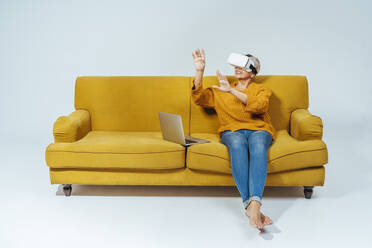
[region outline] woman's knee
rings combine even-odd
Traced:
[[[253,145],[260,146],[261,144],[266,147],[269,147],[272,143],[272,137],[270,133],[268,131],[264,130],[258,130],[250,134],[248,141],[251,146],[251,144]]]
[[[249,146],[249,150],[250,156],[262,156],[267,155],[267,150],[268,152],[267,146],[263,145],[265,144],[256,143],[254,144],[250,144]]]
[[[255,132],[250,135],[248,140],[249,144],[249,149],[251,154],[265,154],[268,152],[267,151],[272,143],[272,138],[270,133],[264,130],[260,130]]]
[[[230,132],[228,133],[223,135],[222,139],[222,143],[231,148],[240,148],[246,146],[246,147],[248,146],[248,142],[246,138],[243,134],[236,132]]]

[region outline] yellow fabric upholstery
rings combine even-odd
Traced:
[[[133,132],[111,131],[91,131],[85,137],[78,141],[69,143],[58,143],[50,144],[46,150],[46,161],[49,167],[56,168],[121,168],[154,169],[162,169],[181,168],[185,167],[185,149],[182,145],[167,141],[162,139],[162,134],[159,132]]]
[[[294,111],[293,111],[291,115],[290,126],[290,130],[291,136],[295,137],[298,140],[300,140],[321,139],[323,134],[323,124],[321,118],[317,116],[313,115],[306,109],[298,109]]]
[[[81,109],[82,110],[77,110],[73,112],[67,116],[60,116],[55,122],[53,128],[54,142],[73,142],[78,140],[85,136],[91,129],[90,115],[88,111]]]
[[[190,77],[172,76],[86,76],[77,78],[75,86],[75,109],[85,109],[90,112],[92,121],[92,130],[119,131],[161,131],[158,116],[158,112],[167,112],[181,115],[185,132],[185,135],[189,135],[190,89]]]
[[[312,167],[317,167],[328,163],[328,155],[326,146],[324,142],[320,140],[299,141],[289,135],[286,130],[280,130],[277,135],[277,140],[273,142],[268,151],[268,173],[278,172],[298,169]],[[189,147],[187,153],[187,168],[193,169],[232,174],[228,149],[225,145],[221,143],[219,136],[214,134],[209,134],[193,133],[191,136],[206,139],[213,141],[210,143],[206,143]]]
[[[51,184],[70,184],[103,185],[173,185],[226,186],[234,186],[235,184],[231,175],[226,174],[201,171],[187,169],[159,170],[141,170],[117,169],[113,170],[101,169],[62,169],[50,168],[50,180]],[[278,173],[274,173],[268,174],[265,185],[270,186],[320,186],[324,185],[325,169],[323,166]]]
[[[75,111],[69,115],[59,117],[53,125],[54,143],[49,144],[45,151],[45,157],[50,173],[51,184],[158,185],[235,185],[231,173],[228,150],[221,142],[217,131],[219,127],[218,119],[214,110],[198,106],[191,100],[191,90],[193,77],[173,76],[86,76],[77,78],[75,86]],[[277,132],[277,138],[269,149],[268,158],[268,174],[266,186],[299,186],[324,185],[325,165],[328,161],[327,145],[322,141],[322,123],[320,117],[312,115],[308,112],[308,84],[305,76],[256,76],[255,82],[266,86],[272,91],[269,110],[271,121]],[[186,149],[181,145],[163,140],[157,112],[166,112],[181,115],[185,134],[207,139],[212,142],[191,146]],[[203,87],[218,85],[217,76],[207,76],[203,78]],[[232,76],[226,76],[231,83],[236,79]]]

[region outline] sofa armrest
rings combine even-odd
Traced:
[[[313,115],[306,109],[296,109],[291,113],[290,120],[290,135],[298,140],[301,140],[322,139],[323,131],[323,125],[322,120],[320,117]]]
[[[54,142],[73,142],[78,140],[84,137],[91,129],[91,119],[90,114],[87,110],[83,109],[78,109],[80,110],[76,110],[67,116],[60,116],[55,122],[53,128]]]

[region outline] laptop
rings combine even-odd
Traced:
[[[158,112],[163,139],[166,140],[180,144],[187,147],[191,145],[198,144],[206,143],[211,142],[208,140],[197,138],[190,136],[184,136],[184,134],[182,122],[182,117],[179,115],[162,112]]]

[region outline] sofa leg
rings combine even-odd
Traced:
[[[310,199],[313,193],[313,190],[314,186],[304,186],[304,194],[306,199]]]
[[[63,184],[63,191],[65,195],[66,196],[70,196],[71,194],[72,188],[71,184]]]

